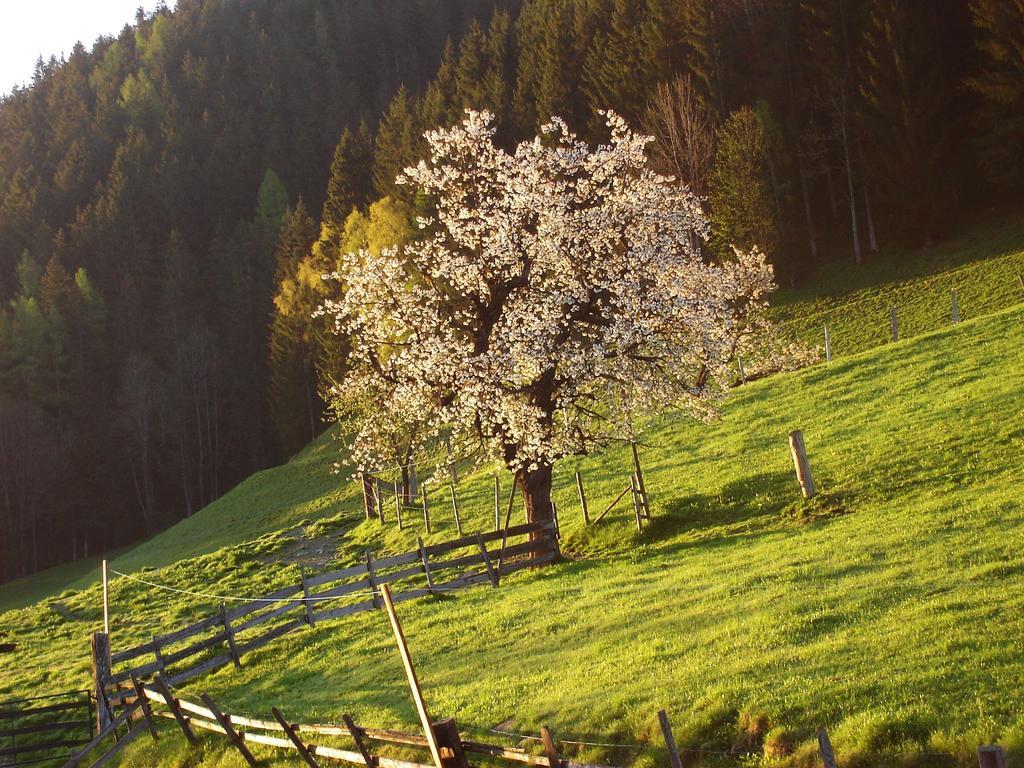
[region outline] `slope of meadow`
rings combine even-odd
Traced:
[[[809,757],[814,726],[826,723],[845,765],[969,765],[976,744],[999,739],[1019,758],[1024,739],[1019,683],[1024,677],[1024,555],[1019,546],[1024,520],[1018,482],[1024,435],[1019,405],[1024,397],[1024,309],[1019,308],[739,388],[710,426],[667,415],[649,423],[642,450],[656,521],[640,535],[625,507],[587,530],[580,519],[571,472],[582,470],[593,509],[602,508],[626,482],[630,455],[620,447],[558,468],[556,481],[566,563],[513,578],[499,590],[478,587],[449,598],[415,600],[400,607],[432,712],[453,716],[472,734],[494,726],[535,733],[544,722],[568,739],[633,744],[643,748],[580,747],[588,761],[663,763],[656,713],[666,707],[685,747],[725,752],[736,742],[741,720],[768,722],[772,740],[796,745],[795,765]],[[275,565],[300,538],[344,530],[336,560],[350,562],[357,547],[408,549],[419,532],[362,521],[355,489],[327,473],[331,452],[323,442],[271,474],[263,474],[190,522],[205,542],[179,526],[116,560],[122,570],[171,563],[175,551],[207,554],[160,568],[148,577],[176,587],[253,595],[298,578],[295,566]],[[416,720],[382,613],[351,616],[280,640],[246,658],[241,672],[226,668],[185,688],[185,696],[207,690],[229,710],[263,716],[280,703],[295,721],[337,720],[344,711],[367,725],[414,727]],[[93,586],[0,616],[0,625],[21,643],[15,662],[0,669],[1,694],[82,685],[87,679],[87,636],[99,623],[99,591]],[[115,649],[170,628],[212,606],[122,581],[113,588]],[[794,427],[803,428],[821,495],[812,504],[799,500],[785,436]],[[482,471],[464,477],[461,494],[469,531],[492,526],[491,475]],[[128,751],[126,764],[174,766],[186,763],[184,741],[170,727],[156,748],[141,742]],[[202,765],[235,766],[240,760],[215,738],[203,754]],[[453,525],[439,501],[435,504],[436,539],[451,537]],[[294,758],[266,753],[267,758],[291,765]],[[249,520],[245,510],[278,516]]]

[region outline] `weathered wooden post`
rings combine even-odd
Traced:
[[[650,511],[648,497],[645,484],[644,476],[640,462],[636,441],[635,439],[630,441],[632,454],[635,470],[637,487],[645,514],[646,519],[650,519]]]
[[[815,496],[816,492],[801,430],[794,430],[789,435],[789,440],[798,481],[804,497],[809,499]]]
[[[361,471],[360,475],[363,494],[365,519],[369,520],[373,513],[373,487],[367,473]]]
[[[110,725],[112,719],[109,702],[106,693],[107,682],[111,676],[111,656],[109,636],[106,632],[92,633],[91,640],[92,672],[94,692],[97,703],[96,717],[97,721],[97,732],[101,732]]]
[[[1003,748],[997,745],[985,745],[978,748],[978,756],[979,768],[1006,768],[1006,757]]]
[[[102,565],[102,579],[103,603],[104,633],[109,636],[109,604],[108,581],[108,575],[107,560],[103,558]]]
[[[737,355],[737,359],[738,369],[740,374],[741,380],[743,384],[747,384],[747,379],[741,356]]]
[[[959,324],[959,318],[957,297],[957,293],[956,288],[951,289],[952,313],[952,321],[954,325]]]
[[[444,768],[469,768],[468,760],[464,751],[456,722],[451,718],[446,718],[432,723],[433,731],[439,750]]]
[[[403,530],[402,511],[402,497],[399,483],[396,479],[394,483],[396,513],[399,530]]]
[[[832,359],[832,350],[830,336],[830,332],[826,323],[824,326],[825,349],[826,353],[826,361],[831,363]]]
[[[819,728],[817,732],[817,736],[819,747],[819,754],[823,762],[824,768],[838,768],[835,755],[825,728]]]
[[[551,768],[561,768],[562,762],[558,755],[554,740],[549,728],[546,725],[541,727],[541,740]]]
[[[897,309],[895,305],[891,305],[891,333],[893,342],[898,341],[899,337],[899,327]]]
[[[682,768],[682,762],[680,756],[668,718],[665,710],[660,710],[658,715],[669,756],[672,768]]]
[[[421,487],[421,496],[424,524],[426,533],[431,533],[431,529],[427,495],[427,487],[425,483]]]
[[[495,473],[494,478],[494,530],[496,531],[500,530],[501,525],[500,514],[500,481],[498,473]]]
[[[588,508],[581,475],[580,472],[576,471],[575,476],[578,493],[582,511],[583,518],[585,525],[589,525],[589,517]]]
[[[459,511],[458,507],[456,487],[454,482],[450,482],[450,491],[454,517],[459,536],[463,535]]]

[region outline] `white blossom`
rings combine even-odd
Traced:
[[[451,431],[479,453],[502,460],[512,471],[533,471],[569,454],[581,453],[628,428],[632,416],[668,406],[683,406],[699,417],[711,415],[715,397],[725,389],[736,352],[754,349],[769,330],[763,314],[773,286],[772,271],[760,251],[737,252],[734,261],[713,264],[693,245],[708,238],[708,222],[695,196],[647,167],[645,149],[651,138],[633,133],[619,115],[607,112],[610,141],[591,150],[554,117],[536,139],[519,144],[512,155],[494,144],[491,114],[469,111],[461,126],[426,133],[430,158],[405,170],[399,181],[419,189],[432,205],[420,222],[421,237],[400,248],[346,254],[333,278],[343,283],[343,296],[321,308],[351,341],[352,370],[331,394],[338,402],[373,401],[377,415],[362,420],[351,446],[358,467],[378,466],[392,457],[397,429],[404,429],[421,444]]]

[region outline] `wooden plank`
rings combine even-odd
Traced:
[[[554,768],[558,768],[562,765],[557,753],[552,734],[546,725],[541,727],[541,740],[550,765]]]
[[[627,493],[631,490],[632,482],[615,498],[593,522],[596,524],[614,508],[624,496]]]
[[[69,759],[68,766],[76,766],[86,756],[109,736],[116,736],[116,728],[127,722],[135,711],[136,706],[130,706],[111,720],[109,724],[98,732],[95,737]],[[119,741],[126,742],[134,738],[133,733],[137,735],[140,731],[136,730],[127,734]]]
[[[311,768],[319,768],[318,764],[306,746],[298,736],[293,728],[283,716],[277,707],[272,707],[272,713],[306,764]]]
[[[817,738],[819,746],[819,754],[823,762],[824,768],[837,768],[837,764],[835,755],[827,733],[824,728],[819,728],[817,732]]]
[[[363,570],[365,575],[362,580],[351,582],[316,593],[313,593],[313,597],[317,598],[316,602],[321,603],[326,602],[326,598],[340,597],[354,593],[367,591],[369,587],[368,573],[364,565]]]
[[[215,626],[219,623],[219,615],[215,614],[203,619],[195,623],[170,633],[154,636],[154,642],[158,642],[162,646],[171,645],[194,636]]]
[[[474,753],[483,754],[508,760],[516,761],[545,768],[550,768],[550,762],[547,757],[535,756],[521,750],[483,743],[463,740],[462,744],[464,751]]]
[[[391,583],[405,579],[411,578],[420,575],[422,571],[421,566],[417,565],[416,567],[408,568],[393,572],[386,575],[377,577],[377,585]]]
[[[427,588],[430,593],[434,595],[434,588],[428,554],[425,549],[422,537],[418,537],[418,547],[421,561],[421,565],[425,578],[427,584]]]
[[[210,720],[215,720],[215,716],[212,710],[198,705],[185,699],[178,698],[177,701],[178,706],[183,710],[203,718]]]
[[[159,659],[152,662],[134,667],[112,674],[109,679],[109,682],[114,684],[123,683],[129,680],[132,674],[143,677],[150,675],[162,669],[164,663],[164,659]]]
[[[394,490],[396,510],[396,514],[399,530],[403,530],[402,509],[402,503],[401,494],[397,479],[394,483]]]
[[[349,714],[345,713],[342,716],[344,723],[359,752],[363,759],[367,768],[376,768],[376,761],[369,753],[363,741],[361,733],[352,720]]]
[[[205,691],[201,696],[204,703],[213,713],[217,721],[223,729],[239,752],[250,766],[257,766],[257,762],[245,744],[243,740],[234,729],[231,724],[229,717],[223,713],[214,701]]]
[[[184,733],[186,738],[192,746],[196,745],[198,741],[194,733],[191,729],[186,718],[183,714],[177,699],[173,696],[166,682],[162,676],[158,675],[154,680],[154,684],[170,713]]]
[[[31,725],[27,725],[4,730],[0,730],[0,739],[4,739],[21,735],[25,735],[37,733],[43,733],[51,731],[60,731],[73,730],[81,728],[89,728],[91,734],[92,724],[91,720],[67,720],[39,723]]]
[[[477,538],[478,546],[480,550],[482,559],[492,583],[496,589],[499,585],[499,578],[497,573],[492,565],[486,546],[480,534],[477,534]]]
[[[83,707],[83,702],[79,701],[73,701],[71,702],[66,702],[27,709],[22,709],[11,711],[0,712],[0,720],[20,718],[37,714],[75,709]]]
[[[659,720],[668,752],[672,768],[683,768],[681,759],[666,711],[663,709],[658,712]]]
[[[307,584],[311,589],[328,583],[356,577],[365,577],[366,571],[364,564],[357,565],[326,573],[308,577]]]
[[[428,740],[421,734],[396,731],[392,730],[364,728],[359,727],[359,730],[364,737],[380,742],[428,748],[429,744]]]
[[[380,558],[375,558],[374,562],[377,570],[379,571],[390,568],[415,563],[418,559],[418,552],[414,551]]]
[[[503,577],[507,575],[523,569],[535,567],[555,561],[558,557],[558,553],[550,550],[548,553],[536,558],[503,564],[500,575]]]
[[[431,533],[431,527],[427,495],[427,486],[425,482],[421,486],[421,491],[422,507],[424,523],[424,527],[427,534]]]
[[[150,733],[154,741],[159,739],[156,731],[151,708],[145,691],[136,677],[132,676],[132,684],[137,697],[137,701],[141,707]]]
[[[152,653],[155,649],[153,641],[122,651],[111,654],[111,664],[117,664],[148,653]]]
[[[385,584],[381,589],[383,599],[398,647],[407,679],[425,735],[429,743],[430,752],[436,768],[444,768],[430,717],[427,712],[418,680],[401,624],[396,612],[392,601],[389,587]]]
[[[320,745],[310,748],[314,755],[362,766],[365,764],[360,753]],[[377,757],[377,768],[433,768],[433,766],[385,757]]]
[[[650,520],[650,509],[647,500],[648,499],[644,476],[638,453],[637,444],[635,440],[630,440],[632,456],[639,494],[644,509],[645,517]]]
[[[227,639],[227,632],[224,630],[221,631],[203,640],[176,651],[164,654],[163,660],[165,665],[171,665],[214,647],[223,644]],[[143,671],[143,675],[148,674]]]
[[[367,600],[340,608],[319,612],[318,616],[321,621],[334,619],[365,611],[376,609],[378,606],[371,600]]]
[[[91,764],[91,768],[98,768],[109,762],[123,750],[133,740],[142,733],[142,729],[137,729],[128,733],[112,746]],[[78,766],[78,761],[69,761],[68,766]]]
[[[305,626],[305,619],[296,619],[272,628],[263,635],[248,641],[239,646],[239,654],[244,655],[265,645],[275,639],[291,631]],[[329,618],[325,615],[320,615],[320,619]]]
[[[231,657],[227,653],[211,658],[201,663],[182,672],[175,674],[168,678],[168,683],[174,687],[186,681],[231,663]]]
[[[463,533],[457,499],[456,488],[453,481],[450,485],[450,490],[454,517],[458,534],[462,537]]]
[[[576,471],[575,473],[575,477],[584,523],[586,525],[590,524],[589,516],[589,512],[582,479],[580,472]]]

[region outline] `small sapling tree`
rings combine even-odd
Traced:
[[[470,111],[461,126],[427,133],[429,157],[398,178],[431,204],[420,223],[422,236],[400,247],[346,254],[333,278],[343,284],[342,297],[321,307],[351,344],[351,371],[329,394],[341,404],[372,392],[378,412],[356,428],[351,447],[357,469],[380,465],[392,452],[393,435],[380,423],[415,425],[415,441],[428,444],[451,432],[465,451],[501,461],[515,476],[531,522],[551,519],[552,466],[563,456],[585,453],[628,429],[628,416],[676,405],[706,417],[728,382],[735,353],[758,345],[768,327],[762,314],[773,285],[771,269],[756,249],[714,264],[693,245],[707,238],[708,224],[696,197],[647,165],[646,148],[651,138],[633,133],[619,116],[606,113],[610,142],[590,149],[557,118],[510,154],[493,143],[492,115]]]

